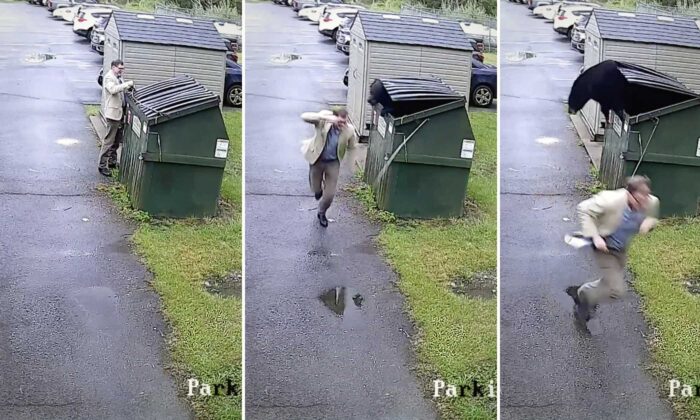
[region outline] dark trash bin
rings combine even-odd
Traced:
[[[475,146],[475,142],[466,107],[467,99],[436,78],[376,79],[370,87],[370,103],[373,107],[373,112],[364,177],[366,182],[373,187],[378,208],[391,212],[400,217],[424,218],[457,217],[463,215],[467,184]]]
[[[133,208],[145,211],[154,216],[176,217],[205,217],[215,215],[228,151],[228,139],[223,117],[219,108],[220,97],[209,91],[191,77],[179,76],[146,86],[127,96],[127,124],[125,129],[120,171],[120,181],[126,186]]]

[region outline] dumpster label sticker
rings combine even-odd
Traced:
[[[139,118],[135,115],[133,115],[132,130],[137,136],[139,138],[140,138],[141,124],[141,122]]]
[[[229,141],[224,139],[218,139],[217,141],[215,153],[215,157],[218,158],[226,158],[227,156]]]
[[[377,126],[378,131],[382,137],[385,137],[386,133],[386,121],[384,118],[380,117],[378,119],[378,128]]]
[[[699,137],[698,142],[696,153],[696,156],[699,157],[700,157],[700,139]]]
[[[473,140],[464,139],[462,145],[462,147],[460,157],[464,159],[472,159],[473,157],[474,150],[475,146],[475,141]]]

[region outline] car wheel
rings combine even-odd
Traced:
[[[338,28],[337,28],[332,31],[331,38],[335,41],[337,41],[337,38]]]
[[[567,36],[570,41],[572,38],[573,27],[572,27],[567,30]]]
[[[343,79],[343,83],[347,88],[349,83],[348,77],[346,74]]]
[[[474,90],[472,94],[472,104],[479,107],[486,107],[490,106],[493,100],[493,92],[491,88],[487,85],[478,85]]]
[[[93,39],[92,38],[92,27],[90,30],[89,28],[86,34],[86,38],[89,40]]]
[[[230,87],[226,93],[226,102],[229,106],[238,107],[242,107],[243,97],[242,86],[239,84],[235,84]]]

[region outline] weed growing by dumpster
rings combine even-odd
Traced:
[[[634,275],[633,286],[642,298],[642,308],[649,325],[655,332],[653,341],[649,343],[653,360],[652,369],[660,384],[660,388],[667,391],[669,379],[677,379],[684,383],[700,384],[700,360],[697,356],[700,352],[700,342],[698,333],[700,326],[700,298],[687,290],[689,279],[700,277],[700,218],[663,220],[651,235],[637,238],[629,253],[630,268]],[[700,415],[700,398],[675,398],[670,400],[679,419],[697,419]]]
[[[124,187],[116,182],[98,188],[110,197],[125,216],[139,224],[132,238],[136,251],[153,274],[153,286],[161,297],[162,309],[173,330],[169,343],[178,390],[183,396],[187,393],[186,379],[193,377],[207,383],[224,383],[230,379],[240,387],[242,383],[242,301],[237,294],[211,293],[212,279],[239,279],[242,271],[242,221],[240,211],[242,207],[241,138],[241,112],[226,111],[224,118],[230,141],[226,167],[222,184],[219,216],[213,218],[180,220],[152,219],[145,213],[132,209]],[[188,398],[194,408],[197,419],[235,419],[241,417],[241,396],[228,398]]]
[[[356,198],[364,205],[370,217],[382,223],[383,227],[378,239],[381,249],[400,278],[399,287],[406,297],[407,308],[420,333],[416,343],[421,381],[426,385],[426,393],[430,393],[431,380],[437,377],[451,383],[470,383],[473,379],[485,384],[496,377],[496,321],[497,307],[495,299],[455,294],[452,289],[453,280],[475,278],[478,273],[490,272],[496,269],[497,206],[496,189],[496,113],[470,113],[470,119],[477,142],[476,152],[468,186],[468,201],[477,205],[480,210],[462,219],[402,222],[377,210],[369,187],[365,185],[351,188]],[[436,401],[444,418],[495,419],[496,401],[487,399],[455,398]]]

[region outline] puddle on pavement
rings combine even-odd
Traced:
[[[80,143],[80,141],[76,139],[68,138],[62,138],[57,140],[56,139],[56,143],[63,146],[68,147],[73,146],[79,143]]]
[[[461,277],[453,279],[450,286],[453,293],[474,298],[488,299],[496,297],[496,271],[494,270],[487,271],[477,272],[468,279]]]
[[[227,298],[230,297],[241,297],[242,282],[241,281],[242,277],[240,273],[234,272],[224,277],[212,278],[209,279],[204,282],[204,289],[211,294]]]
[[[35,53],[37,54],[32,54],[26,57],[25,61],[29,63],[41,63],[56,58],[56,56],[51,54],[45,53]]]
[[[519,52],[505,54],[505,57],[507,61],[514,62],[522,62],[529,59],[536,57],[536,53],[532,51],[517,51]]]
[[[700,295],[700,276],[696,276],[686,279],[685,283],[687,291],[690,293],[694,295]]]
[[[297,54],[291,53],[285,53],[281,54],[278,54],[274,55],[270,58],[270,62],[274,64],[285,64],[289,63],[293,61],[300,60],[302,59],[302,56]]]
[[[545,145],[552,145],[560,142],[560,140],[556,138],[552,137],[540,137],[535,140],[537,143]]]
[[[363,296],[355,290],[344,287],[336,287],[328,290],[319,296],[324,305],[336,314],[342,317],[352,317],[352,315],[357,314],[361,308],[364,300]]]

